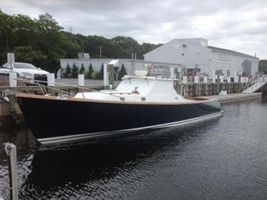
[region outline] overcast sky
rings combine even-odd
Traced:
[[[52,15],[56,20],[65,30],[86,35],[98,35],[110,38],[120,35],[123,36],[129,36],[135,39],[140,43],[146,42],[155,43],[164,43],[170,40],[182,38],[202,37],[209,40],[209,45],[235,50],[252,55],[256,55],[262,59],[267,59],[267,0],[166,0],[96,0],[0,0],[0,7],[3,12],[10,14],[25,14],[37,19],[39,14],[48,13]]]

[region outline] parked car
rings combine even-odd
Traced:
[[[15,62],[11,64],[9,63],[7,63],[1,66],[0,70],[0,74],[9,74],[10,71],[18,73],[17,74],[17,78],[20,79],[24,79],[30,82],[38,82],[44,85],[47,80],[47,74],[50,73],[46,71],[36,67],[33,65],[29,63],[17,62]]]

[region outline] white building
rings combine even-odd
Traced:
[[[257,57],[253,56],[230,50],[209,46],[208,45],[208,40],[201,38],[194,38],[190,39],[176,39],[172,40],[161,46],[149,52],[144,55],[144,60],[148,60],[156,62],[166,62],[175,63],[179,64],[187,69],[199,68],[201,73],[205,73],[211,76],[214,75],[215,71],[220,70],[223,75],[232,77],[237,74],[245,76],[253,76],[257,73],[258,69],[258,64],[259,60]]]
[[[58,76],[60,76],[64,75],[64,73],[68,65],[71,69],[75,64],[79,69],[83,66],[85,68],[85,72],[89,70],[89,66],[92,65],[93,69],[95,72],[99,72],[103,64],[107,64],[113,60],[119,60],[119,62],[117,66],[117,71],[119,71],[123,64],[125,68],[128,75],[133,75],[135,71],[135,70],[139,70],[150,64],[152,64],[156,70],[160,70],[159,74],[166,73],[161,70],[165,68],[169,69],[172,68],[176,68],[178,69],[182,67],[178,64],[159,62],[148,61],[132,59],[119,59],[115,58],[105,59],[91,59],[88,53],[78,53],[78,58],[70,59],[68,58],[60,59],[60,64],[61,68],[59,72],[58,71]]]

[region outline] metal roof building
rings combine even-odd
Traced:
[[[144,55],[144,60],[148,60],[158,62],[166,62],[175,63],[179,64],[187,69],[199,69],[201,73],[205,73],[210,75],[214,75],[215,71],[220,71],[223,75],[234,76],[235,73],[245,76],[253,76],[257,73],[258,69],[258,64],[259,60],[257,57],[234,51],[226,49],[216,47],[208,46],[208,40],[201,38],[193,38],[189,39],[176,39],[172,40],[157,48],[149,52]]]

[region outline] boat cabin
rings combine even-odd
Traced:
[[[74,98],[82,98],[96,100],[124,101],[143,102],[165,102],[169,103],[174,102],[185,102],[189,101],[185,99],[178,94],[175,89],[175,85],[178,81],[177,79],[173,79],[167,78],[146,76],[145,73],[136,73],[136,76],[127,76],[129,75],[124,76],[120,84],[113,90],[102,90],[98,92],[81,92],[76,94]]]

